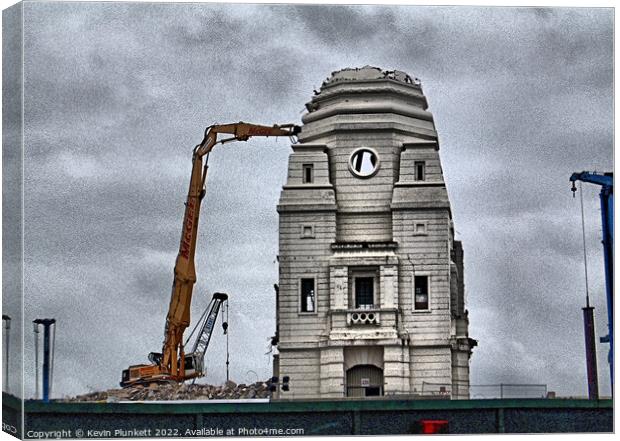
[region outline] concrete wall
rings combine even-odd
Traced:
[[[421,400],[406,401],[377,399],[334,401],[304,401],[261,403],[179,403],[175,404],[141,403],[55,403],[25,402],[25,432],[21,426],[21,401],[4,394],[3,399],[3,419],[5,433],[9,426],[15,427],[18,435],[43,431],[66,431],[62,438],[76,437],[76,430],[138,430],[152,430],[152,438],[156,429],[170,429],[185,436],[187,430],[242,428],[267,428],[275,430],[301,429],[304,435],[399,434],[419,433],[421,419],[444,419],[448,421],[448,434],[502,433],[613,432],[613,408],[611,400],[549,400],[539,399],[517,400],[473,400],[469,401]]]

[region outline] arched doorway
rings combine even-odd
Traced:
[[[347,370],[346,375],[346,395],[349,397],[357,397],[378,396],[383,395],[383,370],[373,365],[357,365]]]

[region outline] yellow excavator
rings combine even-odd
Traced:
[[[157,383],[182,382],[205,375],[204,356],[220,306],[227,298],[227,294],[215,293],[207,311],[203,315],[205,319],[191,353],[185,354],[184,349],[183,335],[190,322],[190,309],[193,289],[196,279],[194,260],[201,202],[205,195],[209,155],[215,145],[235,141],[246,141],[251,137],[287,136],[293,138],[301,131],[300,127],[292,124],[267,126],[239,122],[231,124],[209,126],[205,131],[204,140],[193,149],[191,176],[186,204],[179,250],[174,269],[174,278],[170,304],[166,320],[165,333],[162,353],[149,353],[150,364],[133,365],[122,371],[121,387],[127,387]],[[232,136],[218,141],[219,134],[227,134]]]

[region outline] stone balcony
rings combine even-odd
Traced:
[[[370,307],[366,308],[356,309],[347,311],[347,326],[374,325],[381,325],[381,312],[380,308],[374,305],[369,305]]]
[[[399,339],[399,335],[397,327],[398,316],[398,312],[396,308],[381,308],[377,307],[361,308],[338,310],[333,310],[329,312],[331,319],[331,325],[329,333],[329,340],[333,342],[338,341],[342,342],[347,341],[351,344],[367,344],[372,341],[376,344],[388,344]]]
[[[397,308],[382,308],[378,305],[369,305],[368,307],[360,308],[352,308],[341,310],[331,310],[329,313],[331,316],[332,329],[362,328],[371,327],[368,329],[387,328],[396,328],[397,322]]]

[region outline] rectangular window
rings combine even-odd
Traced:
[[[301,228],[301,238],[313,238],[315,237],[314,232],[314,226],[312,225],[302,225]]]
[[[415,174],[415,180],[418,181],[424,181],[425,179],[425,162],[423,161],[416,161],[414,162]]]
[[[315,312],[316,299],[315,294],[315,280],[312,278],[305,278],[301,280],[301,287],[300,291],[301,299],[301,312]]]
[[[309,183],[313,183],[314,174],[313,171],[313,164],[303,164],[303,183],[305,184]]]
[[[355,277],[355,308],[369,308],[373,307],[374,303],[374,277]]]
[[[421,235],[427,234],[426,233],[426,224],[422,222],[418,223],[415,223],[415,233]]]
[[[414,276],[414,310],[429,310],[429,293],[428,284],[429,276]]]

